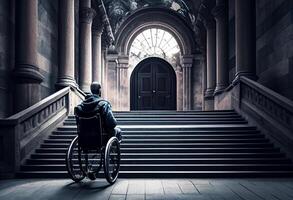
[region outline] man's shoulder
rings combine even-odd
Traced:
[[[100,106],[109,105],[111,106],[110,102],[102,98],[100,98],[98,99],[99,103]]]

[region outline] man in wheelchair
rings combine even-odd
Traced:
[[[90,87],[91,91],[92,94],[90,94],[86,96],[84,101],[75,108],[75,115],[80,116],[93,116],[97,114],[100,114],[103,126],[103,139],[107,140],[113,136],[116,136],[120,143],[122,139],[121,133],[121,129],[117,127],[116,128],[117,122],[112,112],[111,105],[110,103],[102,98],[101,97],[101,86],[98,82],[93,82]]]
[[[83,178],[87,177],[92,180],[95,179],[103,165],[104,169],[104,173],[107,180],[112,185],[116,180],[118,176],[120,165],[120,143],[122,138],[120,129],[116,127],[117,122],[112,112],[111,105],[109,102],[101,98],[101,85],[94,81],[91,85],[91,90],[92,94],[87,95],[82,103],[75,107],[75,113],[77,124],[77,130],[78,134],[72,141],[67,151],[66,158],[66,165],[70,178],[76,182],[80,182]]]

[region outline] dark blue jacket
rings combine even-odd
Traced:
[[[101,115],[102,122],[104,126],[105,130],[111,130],[115,128],[117,124],[117,122],[112,112],[111,105],[109,102],[94,94],[92,94],[86,96],[84,101],[76,107],[75,112],[76,115],[80,115],[93,116],[98,113]]]

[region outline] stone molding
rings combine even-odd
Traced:
[[[40,83],[44,80],[44,76],[40,73],[38,67],[28,64],[16,64],[17,67],[14,69],[13,73],[14,79],[15,77],[16,82],[21,83]]]
[[[92,23],[94,18],[96,14],[95,10],[91,8],[83,7],[81,8],[80,9],[80,14],[79,12],[80,18],[80,23],[85,23],[90,24]]]
[[[215,6],[212,11],[212,14],[215,18],[217,20],[225,18],[227,15],[228,17],[228,11],[226,6],[225,3],[221,3],[221,4]]]

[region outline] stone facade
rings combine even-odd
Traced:
[[[126,72],[127,64],[119,62],[119,57],[128,55],[130,39],[134,33],[148,26],[160,26],[174,33],[181,43],[181,56],[194,56],[192,68],[183,70],[182,66],[174,66],[177,76],[177,110],[189,109],[200,110],[204,107],[203,96],[210,85],[210,96],[214,97],[215,83],[219,87],[218,73],[212,72],[213,81],[208,78],[211,71],[205,68],[210,64],[206,50],[199,51],[196,37],[188,23],[183,23],[173,15],[172,11],[164,10],[165,15],[160,12],[154,21],[152,14],[139,20],[145,20],[144,26],[141,22],[134,23],[129,19],[122,23],[120,28],[115,35],[117,56],[107,55],[102,52],[108,52],[109,47],[112,43],[111,39],[106,41],[102,36],[102,43],[107,43],[106,47],[101,47],[101,66],[99,78],[106,90],[102,92],[113,104],[114,108],[126,110],[127,102],[120,102],[114,93],[118,92],[120,96],[127,92],[127,82],[131,74],[128,70],[128,79],[122,78]],[[255,33],[256,59],[255,66],[257,81],[267,87],[288,98],[293,100],[293,41],[292,37],[293,27],[293,0],[255,0]],[[58,0],[36,0],[38,12],[37,33],[37,61],[36,66],[44,79],[40,82],[40,97],[43,99],[56,91],[55,85],[58,77],[58,60],[60,55],[58,18],[60,10]],[[15,20],[16,0],[2,0],[0,4],[0,103],[0,119],[13,114],[13,107],[12,103],[15,85],[12,72],[15,67],[15,53],[18,47],[17,43],[15,48]],[[236,0],[228,0],[228,45],[229,85],[234,81],[236,70],[236,36],[235,32],[237,23],[235,15]],[[80,64],[84,62],[79,55],[83,55],[80,49],[81,34],[80,17],[80,1],[74,0],[74,66],[74,78],[77,83],[82,83],[81,75],[83,71]],[[213,22],[216,17],[212,11],[218,1],[214,0],[204,0],[208,2],[209,16]],[[103,20],[103,35],[108,34],[109,29],[105,25]],[[159,9],[148,8],[147,12],[159,13]],[[123,90],[118,86],[121,79],[124,86]],[[213,41],[217,32],[217,37],[221,35],[216,31],[213,35]],[[142,11],[133,14],[144,16]],[[84,63],[92,63],[86,58]],[[204,30],[200,30],[203,34],[208,35]],[[214,64],[216,56],[212,55]],[[215,53],[215,46],[211,49]],[[203,58],[197,60],[198,55]],[[184,84],[191,85],[185,88]],[[185,99],[184,93],[188,94]],[[206,17],[206,13],[201,13]],[[173,16],[172,21],[169,16]],[[133,23],[133,27],[128,25]],[[100,11],[94,8],[98,13]],[[213,26],[217,30],[217,26]],[[226,85],[221,89],[225,89]]]

